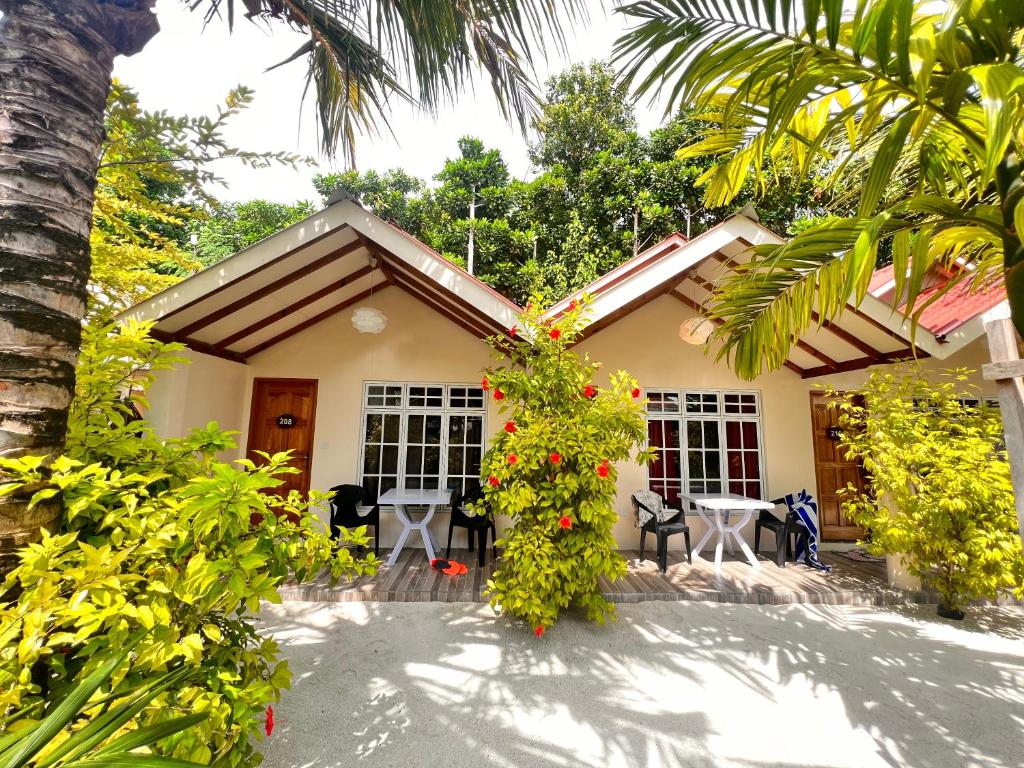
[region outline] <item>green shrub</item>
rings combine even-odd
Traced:
[[[863,494],[848,487],[842,513],[872,533],[867,549],[876,554],[902,554],[908,557],[908,571],[939,592],[946,608],[957,611],[974,598],[994,598],[1000,592],[1023,584],[1024,571],[1009,468],[998,410],[977,402],[978,395],[966,382],[966,371],[952,371],[928,375],[916,368],[894,372],[875,371],[860,392],[844,394],[836,404],[840,411],[841,448],[864,465],[871,478],[871,487]]]
[[[144,727],[189,713],[205,713],[203,721],[162,741],[158,753],[215,766],[253,766],[260,760],[249,739],[264,727],[264,711],[291,679],[274,642],[257,634],[255,615],[262,600],[280,602],[276,588],[293,573],[300,581],[328,567],[335,578],[373,570],[375,559],[355,560],[347,548],[337,549],[309,507],[324,502],[318,493],[303,501],[294,492],[285,500],[267,494],[281,482],[276,476],[289,471],[286,454],[273,455],[265,465],[219,462],[216,454],[234,447],[231,437],[212,424],[181,439],[159,440],[124,397],[145,407],[144,390],[154,371],[173,366],[178,345],[162,345],[148,337],[148,326],[129,324],[114,335],[111,328],[86,329],[78,371],[78,390],[71,414],[66,455],[47,463],[40,456],[0,460],[1,494],[34,487],[36,501],[62,494],[65,513],[61,531],[44,532],[42,540],[21,550],[19,565],[6,577],[0,615],[0,706],[9,713],[41,700],[54,701],[120,650],[136,633],[145,632],[129,659],[117,668],[103,697],[134,689],[183,664],[196,669],[125,727]],[[365,529],[348,538],[365,544]]]
[[[583,326],[584,306],[574,306],[556,322],[544,322],[539,305],[528,305],[514,342],[493,339],[492,345],[506,366],[487,369],[484,385],[499,400],[507,420],[482,462],[486,503],[493,512],[511,517],[515,523],[498,544],[505,550],[488,587],[491,604],[506,614],[526,620],[539,635],[556,621],[561,611],[572,606],[583,608],[590,619],[602,622],[614,607],[601,595],[598,582],[601,575],[613,581],[625,575],[625,561],[617,552],[612,529],[618,518],[613,505],[616,491],[616,462],[629,460],[632,452],[643,444],[646,432],[642,406],[635,380],[621,370],[610,377],[610,388],[598,389],[591,380],[599,365],[570,351]],[[641,449],[636,460],[651,462],[653,453]]]

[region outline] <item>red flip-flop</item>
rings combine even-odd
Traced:
[[[464,574],[468,572],[468,567],[464,564],[454,561],[449,561],[449,567],[442,570],[443,573],[453,576]]]

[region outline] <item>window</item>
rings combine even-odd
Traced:
[[[485,398],[482,388],[463,385],[382,383],[364,384],[363,445],[360,466],[360,481],[367,493],[367,499],[375,499],[387,490],[398,487],[410,489],[453,489],[464,491],[469,483],[478,483],[484,443],[484,422]]]
[[[755,392],[650,390],[645,393],[648,400],[648,445],[658,449],[658,459],[648,467],[648,488],[672,501],[678,501],[684,487],[688,493],[732,493],[758,498],[764,496],[759,395]]]

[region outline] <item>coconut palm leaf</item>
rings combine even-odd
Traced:
[[[563,25],[574,21],[585,13],[585,0],[322,0],[187,0],[193,10],[203,10],[207,22],[223,18],[232,27],[239,14],[258,22],[284,23],[307,34],[309,39],[281,64],[304,58],[307,63],[307,91],[313,88],[323,149],[332,155],[340,146],[350,153],[356,134],[388,127],[388,105],[395,100],[412,102],[432,113],[468,87],[478,66],[485,71],[505,118],[516,119],[525,130],[537,100],[529,59],[534,50],[543,54],[547,40],[564,47]]]
[[[722,322],[716,333],[724,342],[721,352],[744,378],[783,364],[794,339],[818,317],[826,321],[865,296],[880,245],[891,245],[903,311],[914,321],[926,305],[917,301],[924,277],[933,265],[955,265],[954,278],[982,286],[999,277],[1006,282],[1017,327],[1024,327],[1024,253],[1015,221],[1024,222],[1024,187],[1016,152],[1024,143],[1024,4],[1013,0],[952,0],[944,5],[919,0],[659,0],[622,3],[617,10],[634,24],[615,47],[626,76],[639,93],[667,93],[667,109],[690,103],[721,129],[679,152],[683,156],[713,156],[717,162],[702,177],[707,205],[726,206],[750,178],[763,189],[772,181],[762,177],[765,157],[789,159],[800,175],[818,174],[857,190],[854,217],[824,222],[803,232],[786,245],[760,248],[751,264],[721,283],[711,310]]]

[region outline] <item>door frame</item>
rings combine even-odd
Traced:
[[[825,392],[812,390],[809,394],[809,399],[811,423],[810,435],[812,444],[812,459],[814,466],[816,493],[820,493],[821,481],[817,450],[815,443],[815,405],[832,401],[839,399],[849,393],[845,391],[837,392],[838,397],[829,397]],[[851,542],[869,534],[868,530],[861,528],[857,528],[861,532],[853,537],[826,538],[824,524],[819,516],[819,525],[820,541],[825,542]],[[869,486],[869,477],[862,464],[858,460],[857,466],[865,487]]]
[[[305,476],[301,493],[308,495],[311,483],[315,442],[315,428],[317,419],[318,379],[287,377],[253,377],[252,386],[249,423],[245,455],[248,459],[253,450],[252,443],[255,429],[257,422],[258,404],[257,397],[260,384],[311,384],[311,400],[309,438],[309,448]]]

